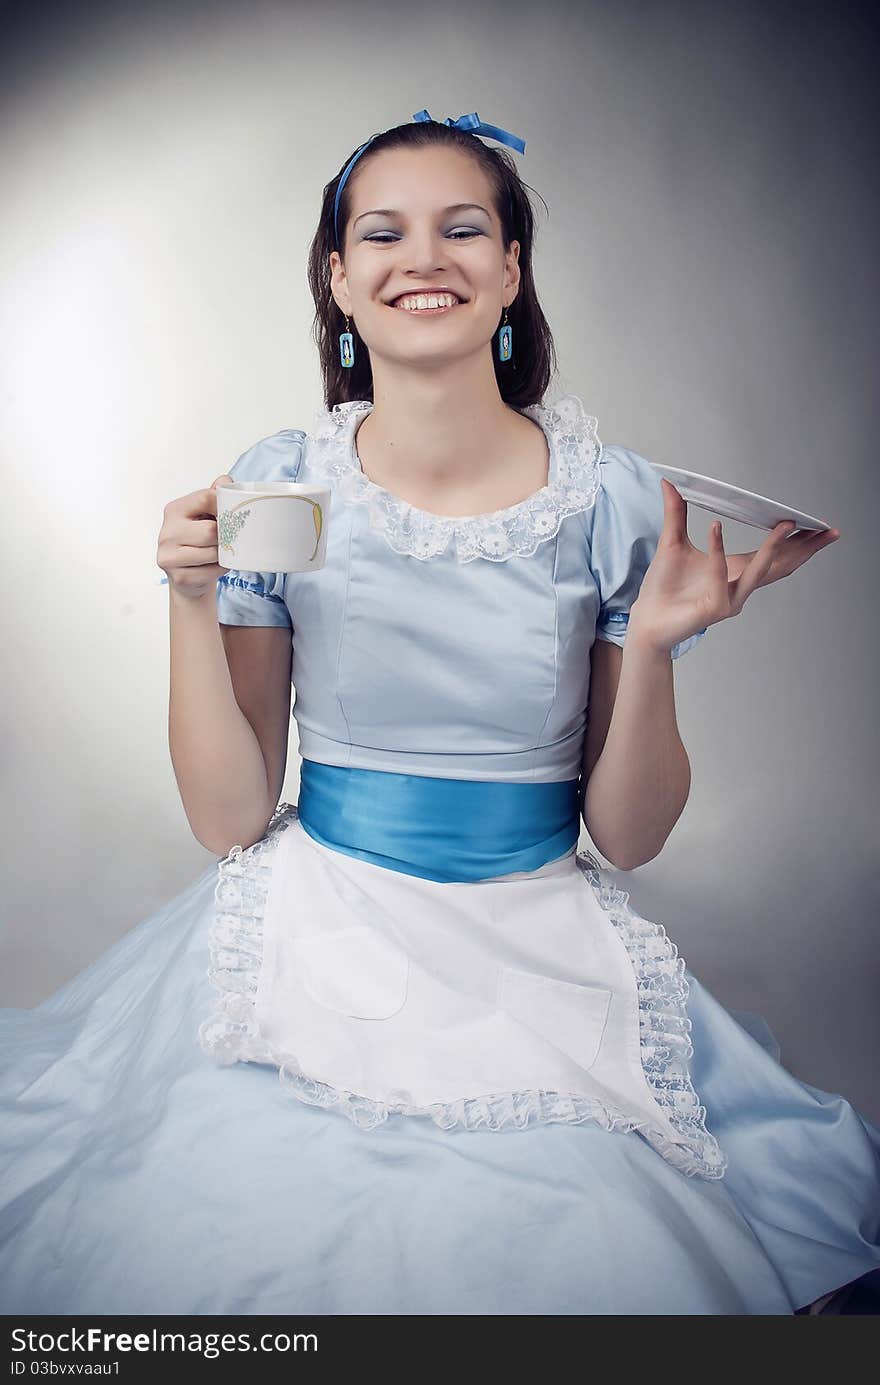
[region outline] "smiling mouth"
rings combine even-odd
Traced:
[[[409,309],[400,307],[396,304],[388,304],[392,309],[413,317],[422,316],[441,315],[452,311],[461,306],[465,306],[463,302],[459,302],[448,306],[440,306],[432,308],[414,309]]]

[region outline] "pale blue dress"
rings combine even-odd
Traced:
[[[367,480],[357,460],[355,434],[367,401],[321,413],[310,431],[288,428],[253,445],[231,469],[235,479],[321,481],[332,489],[325,569],[287,574],[232,571],[217,584],[220,622],[290,629],[302,776],[298,805],[281,804],[263,842],[234,850],[34,1010],[0,1011],[0,1311],[9,1314],[788,1314],[880,1266],[880,1132],[847,1101],[794,1078],[760,1016],[731,1015],[686,967],[663,925],[640,917],[610,871],[577,848],[577,800],[594,638],[624,644],[628,614],[657,543],[664,510],[657,472],[633,450],[600,442],[596,422],[573,396],[525,412],[546,431],[552,460],[548,485],[524,502],[489,516],[442,518],[414,509]],[[433,939],[435,961],[515,946],[520,1025],[491,1006],[466,1011],[464,970],[435,993],[418,992],[418,947]],[[560,954],[553,977],[549,950],[582,901],[584,934],[608,951],[595,987]],[[319,917],[331,920],[334,966],[307,975],[309,1000],[288,957],[305,957]],[[485,1097],[463,1063],[469,1033],[473,1074],[492,1061],[524,1079]],[[378,933],[397,905],[412,956]],[[704,640],[704,631],[676,647],[676,659]],[[563,1075],[538,1090],[528,1073]]]

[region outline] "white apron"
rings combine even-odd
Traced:
[[[219,1009],[199,1028],[201,1046],[220,1062],[253,1061],[275,1065],[285,1086],[300,1100],[337,1109],[367,1129],[395,1114],[429,1116],[442,1127],[505,1129],[539,1121],[597,1121],[608,1129],[635,1129],[683,1173],[719,1178],[727,1165],[689,1078],[686,1059],[692,1055],[684,962],[660,925],[641,919],[591,859],[575,850],[539,869],[473,882],[437,882],[398,872],[324,846],[303,830],[296,807],[282,803],[265,838],[244,851],[236,846],[219,867],[210,976],[222,993]]]

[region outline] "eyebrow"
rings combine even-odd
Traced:
[[[444,214],[455,211],[460,211],[470,209],[480,210],[489,216],[487,209],[479,204],[469,203],[461,203],[457,204],[453,204],[443,209]],[[392,217],[400,216],[401,213],[393,209],[372,209],[359,215],[352,224],[356,224],[361,218],[371,215],[380,215]]]

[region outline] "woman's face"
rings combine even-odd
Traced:
[[[349,180],[351,210],[344,240],[345,263],[335,250],[330,255],[332,293],[339,308],[352,319],[371,356],[412,364],[454,360],[490,349],[504,308],[514,300],[519,282],[519,242],[513,241],[505,254],[500,221],[492,204],[491,186],[476,161],[457,150],[435,146],[416,150],[391,149],[365,159],[362,169],[356,166]],[[445,287],[464,301],[447,312],[434,314],[410,311],[392,304],[403,293]]]

